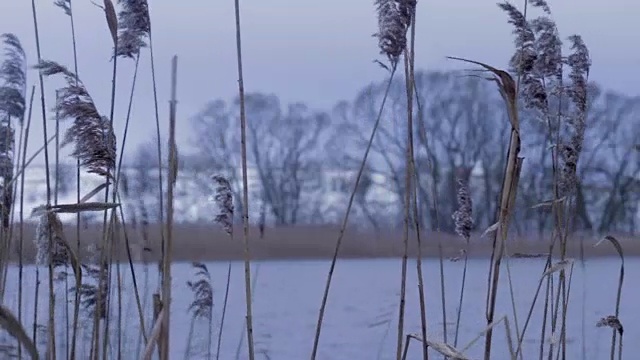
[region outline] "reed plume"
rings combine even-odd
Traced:
[[[191,323],[187,341],[187,346],[185,359],[190,358],[191,347],[196,321],[201,320],[206,321],[208,326],[208,333],[206,337],[206,344],[205,344],[207,359],[211,359],[212,325],[213,301],[213,288],[211,282],[211,276],[206,265],[200,262],[193,262],[192,265],[195,271],[195,281],[187,281],[187,285],[193,293],[194,298],[190,305],[188,310],[192,315]]]
[[[412,22],[412,17],[415,12],[417,1],[413,0],[376,0],[375,3],[378,16],[378,23],[379,31],[373,35],[378,38],[378,43],[381,54],[386,55],[391,63],[397,63],[399,57],[407,46],[407,32]]]
[[[59,208],[44,205],[40,205],[32,210],[31,217],[38,217],[38,221],[34,243],[37,251],[36,258],[37,265],[47,265],[51,264],[54,268],[62,266],[72,266],[77,283],[80,281],[82,272],[80,263],[76,254],[72,249],[69,244],[64,233],[63,225],[59,217]]]
[[[139,54],[141,48],[146,47],[151,28],[148,4],[146,0],[119,0],[118,3],[121,4],[121,9],[118,15],[118,43],[116,56],[133,58]]]
[[[4,117],[3,121],[8,122],[10,118],[16,118],[21,125],[24,118],[26,99],[26,55],[20,41],[15,34],[7,33],[0,35],[5,47],[4,55],[5,59],[0,66],[0,112],[4,113]]]
[[[2,197],[0,201],[0,214],[2,218],[2,224],[4,228],[9,227],[11,213],[13,202],[13,187],[7,184],[13,179],[14,172],[15,132],[11,124],[12,119],[17,120],[19,125],[23,124],[26,105],[26,55],[19,39],[14,34],[6,33],[1,36],[5,49],[4,53],[5,59],[0,66],[0,113],[2,117],[0,121],[0,174]]]
[[[609,327],[615,330],[622,336],[624,331],[623,325],[617,317],[612,315],[610,315],[600,319],[596,324],[596,327]]]
[[[213,198],[219,209],[219,211],[215,218],[215,222],[221,225],[228,235],[232,236],[233,230],[233,226],[234,206],[230,182],[223,176],[219,175],[214,175],[211,179],[216,183],[215,194]]]
[[[497,5],[509,15],[509,22],[514,25],[516,53],[511,60],[511,67],[518,73],[520,93],[527,108],[535,110],[537,114],[547,125],[547,140],[552,148],[553,176],[553,199],[552,204],[555,235],[551,241],[546,265],[545,274],[550,270],[552,253],[557,239],[560,239],[560,257],[564,262],[571,219],[567,214],[573,213],[571,201],[560,201],[560,199],[569,199],[578,184],[577,173],[577,165],[584,138],[587,94],[587,80],[590,64],[588,51],[579,35],[569,37],[574,53],[568,57],[562,56],[562,44],[557,27],[551,16],[551,11],[546,1],[536,0],[528,3],[542,10],[543,15],[528,21],[524,14],[507,1]],[[562,298],[562,326],[560,334],[563,356],[566,350],[566,335],[565,331],[568,291],[564,269],[561,269],[557,300]],[[555,333],[560,301],[556,301],[551,318],[551,331]],[[538,296],[536,292],[522,332],[519,336],[522,341]],[[547,310],[550,298],[546,299],[542,329],[542,337],[546,330]],[[569,76],[569,85],[565,84],[564,73],[564,65],[571,69]],[[550,343],[550,357],[553,352],[554,343]],[[547,289],[550,285],[550,278],[547,277]],[[544,351],[544,345],[541,345],[540,352]],[[568,96],[569,106],[565,100]]]
[[[455,232],[464,239],[467,246],[468,247],[472,229],[474,224],[472,214],[472,202],[467,183],[462,179],[458,179],[458,191],[457,196],[458,210],[455,211],[452,216],[455,224]],[[460,294],[457,312],[456,324],[454,338],[454,347],[457,346],[459,334],[459,328],[462,315],[462,310],[468,262],[468,249],[463,249],[462,253],[464,257],[464,263]]]
[[[218,208],[218,212],[215,218],[215,222],[222,226],[225,231],[231,238],[233,241],[233,226],[234,210],[233,197],[230,183],[226,177],[219,175],[213,175],[212,179],[216,185],[215,192],[213,199]],[[217,342],[216,359],[219,359],[220,355],[220,350],[228,300],[231,274],[231,262],[228,263],[227,277],[219,332]],[[261,234],[265,228],[261,222]]]
[[[54,5],[62,9],[66,15],[70,16],[72,15],[71,4],[71,0],[55,0],[54,3]]]
[[[4,229],[8,228],[10,224],[11,212],[13,205],[13,199],[14,187],[10,185],[14,174],[14,168],[13,164],[15,140],[15,133],[9,122],[0,121],[0,182],[0,189],[2,197],[0,200],[0,215],[2,218],[2,225]]]
[[[456,210],[452,216],[455,224],[455,230],[458,235],[462,237],[468,242],[470,238],[470,233],[474,225],[472,215],[472,200],[469,191],[468,186],[464,180],[458,178],[458,191],[457,196],[458,210]]]
[[[509,21],[514,27],[513,31],[515,35],[514,43],[516,50],[510,61],[511,71],[518,74],[520,92],[526,108],[537,110],[545,117],[550,116],[549,100],[551,96],[561,94],[563,73],[562,45],[555,22],[550,18],[551,12],[547,3],[543,0],[529,2],[532,6],[541,8],[545,14],[530,21],[526,19],[524,14],[508,1],[497,5],[508,14]],[[551,127],[556,125],[550,122]]]
[[[45,265],[52,263],[54,267],[64,266],[69,263],[69,253],[67,250],[68,246],[65,246],[65,241],[62,223],[58,215],[54,212],[47,210],[46,206],[40,206],[33,209],[31,217],[38,216],[38,222],[36,230],[36,235],[34,240],[37,251],[36,258],[37,265]]]
[[[74,142],[75,146],[72,155],[79,159],[81,166],[87,168],[88,172],[108,178],[113,178],[112,172],[115,167],[116,155],[116,139],[109,119],[99,113],[92,98],[83,83],[70,71],[65,67],[55,62],[42,60],[36,68],[40,70],[44,76],[62,75],[68,84],[60,90],[60,101],[54,106],[61,119],[71,118],[75,121],[66,132],[63,144]]]
[[[189,310],[194,318],[198,318],[211,319],[213,304],[213,289],[211,283],[211,276],[205,264],[199,262],[195,262],[191,264],[195,271],[196,281],[187,281],[187,285],[192,291],[194,295],[194,299],[190,305]]]
[[[591,62],[588,49],[582,39],[579,35],[574,35],[569,38],[573,52],[566,60],[566,64],[569,66],[570,70],[569,78],[571,83],[566,90],[568,96],[573,106],[573,110],[567,118],[567,128],[568,136],[562,141],[560,154],[562,160],[561,169],[561,175],[559,180],[560,194],[564,194],[571,193],[575,188],[578,182],[577,175],[577,165],[580,154],[582,150],[586,126],[587,106],[587,88],[588,78]]]
[[[78,294],[81,301],[82,306],[88,314],[88,318],[92,319],[96,316],[95,312],[99,310],[99,314],[96,315],[101,319],[106,319],[107,312],[108,308],[107,305],[109,301],[109,284],[107,272],[101,271],[101,267],[98,265],[81,264],[85,276],[92,280],[91,282],[83,282],[78,286],[73,287],[69,289],[70,292]],[[107,267],[108,263],[104,263],[103,266]]]

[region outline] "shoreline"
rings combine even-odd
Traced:
[[[251,227],[250,234],[252,260],[294,261],[299,260],[330,260],[333,256],[336,239],[339,231],[338,227],[322,226],[297,226],[266,229],[264,237],[260,239],[258,227]],[[243,260],[243,244],[241,239],[232,240],[227,234],[211,224],[177,224],[174,229],[175,246],[173,252],[175,262]],[[401,258],[403,252],[402,231],[379,233],[368,231],[356,231],[347,229],[339,255],[339,259],[378,259]],[[152,225],[145,229],[128,225],[127,231],[134,263],[154,262],[160,259],[160,226]],[[422,259],[438,259],[441,250],[445,261],[462,256],[461,251],[466,245],[462,239],[454,235],[434,232],[425,232],[422,242]],[[594,247],[598,239],[592,236],[576,234],[567,246],[567,258],[584,259],[618,257],[614,248],[608,242]],[[83,262],[92,255],[88,251],[96,242],[91,239],[101,239],[101,225],[90,225],[81,230],[80,251],[78,251],[74,225],[64,225],[66,241]],[[527,254],[543,254],[544,259],[549,249],[548,240],[537,240],[530,238],[510,238],[507,243],[507,251],[513,259],[528,259]],[[489,259],[491,252],[491,241],[473,233],[468,250],[469,259]],[[33,240],[35,236],[35,224],[25,224],[23,251],[23,264],[34,264],[36,250]],[[625,258],[640,257],[640,245],[630,237],[616,236],[624,249]],[[123,235],[121,243],[115,244],[114,262],[128,262]],[[18,238],[14,236],[10,250],[9,263],[18,263]],[[417,240],[410,238],[409,257],[415,259],[417,252]],[[234,228],[234,233],[241,234],[240,226]]]

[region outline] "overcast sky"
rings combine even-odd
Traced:
[[[312,1],[277,0],[241,0],[242,34],[246,91],[274,92],[284,101],[304,101],[313,107],[329,109],[337,100],[352,98],[358,89],[370,82],[382,79],[385,73],[371,61],[379,57],[376,40],[370,36],[378,29],[373,0],[334,0]],[[198,112],[208,100],[215,98],[232,98],[237,90],[234,11],[232,0],[151,0],[150,4],[162,121],[166,124],[168,104],[170,59],[176,53],[179,58],[178,118],[186,125],[178,127],[178,135],[185,146],[189,133],[188,118]],[[421,69],[460,69],[460,65],[444,58],[449,55],[473,58],[497,66],[505,66],[513,50],[512,28],[494,0],[418,0],[416,66]],[[591,78],[608,88],[633,95],[640,93],[640,50],[638,46],[640,5],[634,0],[548,0],[563,38],[578,32],[585,39],[593,59]],[[87,0],[73,0],[79,54],[79,74],[103,115],[109,112],[112,45],[102,10]],[[38,12],[43,57],[73,67],[69,19],[51,0],[36,0]],[[150,138],[154,130],[149,53],[144,50],[134,106],[132,130],[126,144],[129,149]],[[30,66],[37,62],[30,0],[5,0],[0,2],[0,33],[12,32],[19,36],[26,50]],[[120,69],[116,120],[119,142],[134,62],[128,59]],[[47,109],[52,105],[54,88],[61,82],[46,81]],[[39,121],[31,139],[42,141],[41,125]],[[37,84],[36,72],[30,71],[29,84]],[[34,109],[35,119],[41,119],[38,105]],[[523,0],[514,3],[522,7]]]

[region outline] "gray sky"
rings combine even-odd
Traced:
[[[303,101],[314,107],[327,109],[340,99],[351,99],[360,88],[370,82],[382,79],[385,73],[371,61],[379,57],[376,40],[370,36],[378,29],[373,0],[326,0],[322,1],[264,0],[241,0],[243,49],[246,91],[274,92],[284,101]],[[181,124],[176,131],[184,146],[190,131],[187,120],[213,98],[232,98],[237,90],[234,11],[232,0],[185,0],[181,1],[151,0],[150,4],[153,30],[161,117],[165,128],[167,123],[170,59],[173,54],[179,55],[178,114]],[[418,4],[416,66],[421,69],[458,69],[461,65],[444,58],[448,55],[472,58],[498,66],[505,66],[513,50],[513,36],[505,14],[500,11],[493,0],[420,0]],[[640,27],[637,18],[640,13],[640,5],[634,0],[581,1],[549,0],[561,34],[565,38],[573,33],[581,33],[590,50],[593,61],[591,78],[608,88],[633,95],[640,94],[640,51],[636,45]],[[88,0],[73,0],[79,55],[79,74],[103,114],[108,114],[112,65],[109,60],[112,47],[103,12]],[[57,61],[72,68],[73,64],[69,19],[51,0],[37,0],[43,58]],[[154,130],[149,51],[143,51],[127,148],[134,149],[136,145],[150,138]],[[19,36],[26,50],[30,66],[37,62],[30,0],[0,1],[0,33],[12,32]],[[133,70],[133,60],[120,61],[116,120],[119,146]],[[35,131],[31,138],[42,143],[40,106],[34,108]],[[45,83],[48,109],[53,104],[53,90],[62,83],[50,80]],[[30,71],[29,84],[37,84],[37,73]],[[522,0],[514,3],[521,7]]]

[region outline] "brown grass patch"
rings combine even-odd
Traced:
[[[259,228],[254,226],[250,230],[250,239],[252,243],[252,255],[254,259],[331,259],[335,248],[335,241],[339,228],[328,226],[295,226],[266,229],[264,239],[259,239]],[[176,224],[174,228],[175,243],[173,256],[175,261],[196,261],[239,260],[243,259],[243,246],[241,241],[232,241],[224,231],[207,224]],[[401,257],[403,253],[402,228],[395,231],[382,232],[346,230],[343,246],[340,254],[340,258],[372,258]],[[438,243],[442,243],[444,256],[448,258],[459,256],[461,249],[465,248],[464,241],[456,235],[432,232],[424,232],[423,237],[422,253],[424,258],[438,258]],[[143,251],[141,245],[144,241],[139,231],[129,226],[127,232],[132,245],[134,261],[156,261],[160,259],[160,225],[149,225],[149,251]],[[68,224],[64,226],[68,242],[82,261],[86,260],[91,243],[98,244],[102,237],[102,225],[91,225],[81,232],[81,249],[76,251],[75,224]],[[508,254],[539,254],[548,252],[548,244],[545,240],[532,236],[510,239],[506,242]],[[468,254],[472,258],[488,258],[491,253],[491,242],[487,239],[477,239],[481,234],[472,234]],[[584,257],[618,256],[610,247],[593,247],[599,238],[584,236]],[[35,236],[36,225],[25,225],[24,251],[26,263],[32,263],[35,258],[36,250],[32,240]],[[625,250],[625,256],[640,256],[640,245],[623,236],[618,237]],[[577,234],[567,245],[567,256],[580,259],[580,239]],[[126,254],[124,244],[119,244],[116,258],[120,261],[126,261]],[[13,243],[10,255],[10,261],[17,262],[18,238]],[[416,240],[411,239],[409,248],[410,256],[415,256],[417,252]],[[237,231],[241,231],[239,225]]]

